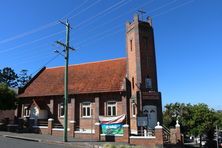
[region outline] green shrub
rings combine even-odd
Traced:
[[[108,143],[106,144],[105,145],[104,143],[103,148],[116,148],[116,146]]]

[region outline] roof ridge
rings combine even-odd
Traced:
[[[89,62],[82,63],[76,64],[70,64],[69,67],[72,66],[84,65],[88,64],[99,63],[111,61],[121,60],[122,59],[126,59],[126,57],[119,57],[121,58],[108,59],[99,61]],[[54,66],[56,67],[51,67],[45,69],[50,69],[61,68],[65,66]]]

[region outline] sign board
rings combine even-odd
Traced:
[[[113,117],[109,117],[99,116],[99,120],[100,120],[102,130],[102,134],[111,135],[119,134],[123,134],[123,122],[125,119],[126,115],[124,114],[122,115]]]
[[[137,126],[144,127],[148,125],[148,121],[147,116],[139,116],[141,117],[137,117]]]
[[[119,134],[123,134],[123,129],[122,124],[102,124],[101,126],[102,130],[102,134],[111,135]]]

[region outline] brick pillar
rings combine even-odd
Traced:
[[[176,143],[182,143],[181,139],[181,135],[179,122],[177,119],[175,127],[176,128],[175,131],[176,139]]]
[[[130,116],[128,115],[130,115],[128,112],[128,104],[126,96],[122,96],[122,111],[124,115],[125,113],[126,117],[126,124],[129,124],[129,122]],[[128,116],[129,116],[129,117],[128,117]]]
[[[126,125],[123,125],[123,138],[122,142],[130,143],[129,139],[130,133],[130,129],[128,124],[124,124]]]
[[[100,123],[96,122],[98,123],[95,123],[95,139],[99,141],[100,139],[101,130]]]
[[[71,99],[72,108],[71,113],[72,111],[72,120],[75,121],[76,121],[75,118],[75,111],[76,99],[74,98]]]
[[[100,115],[99,110],[100,112],[99,107],[100,109],[99,102],[99,97],[95,97],[95,122],[99,122],[99,113]]]
[[[48,134],[51,135],[52,135],[52,133],[53,123],[54,119],[50,118],[48,120]]]
[[[159,122],[157,122],[157,126],[155,126],[155,132],[156,142],[156,146],[160,148],[161,147],[163,147],[163,130],[162,126],[160,126]]]
[[[70,130],[69,133],[71,137],[75,137],[75,121],[70,121],[69,126]]]

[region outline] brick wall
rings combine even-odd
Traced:
[[[95,138],[95,134],[87,133],[75,133],[75,138],[84,139],[88,139],[88,140],[92,139],[95,140],[99,140]]]
[[[8,119],[13,120],[14,118],[15,111],[13,110],[4,110],[6,111],[0,110],[0,121],[4,119],[5,118],[10,118]]]
[[[149,137],[135,136],[131,136],[130,139],[129,143],[132,144],[145,146],[143,147],[163,147],[163,132],[162,127],[158,125],[158,126],[155,127],[155,136],[153,137]]]

